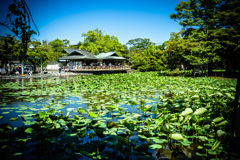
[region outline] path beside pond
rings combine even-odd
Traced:
[[[3,79],[10,79],[25,78],[34,78],[49,77],[53,77],[66,76],[81,75],[93,75],[91,74],[85,73],[81,73],[65,72],[60,72],[62,73],[52,71],[51,73],[51,71],[46,74],[42,73],[41,73],[29,75],[30,74],[25,74],[22,76],[23,75],[9,74],[4,74],[0,75],[0,80]]]

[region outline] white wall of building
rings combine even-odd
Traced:
[[[46,70],[53,70],[51,69],[58,70],[59,68],[59,64],[48,64],[46,68],[48,69]]]

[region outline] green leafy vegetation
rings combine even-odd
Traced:
[[[0,89],[4,96],[0,104],[0,115],[1,157],[11,159],[79,159],[89,158],[96,159],[114,159],[119,158],[150,159],[168,157],[173,159],[181,156],[194,159],[216,159],[221,158],[226,159],[229,139],[229,129],[231,125],[231,117],[236,81],[229,79],[205,78],[170,77],[160,76],[159,72],[138,73],[72,77],[68,79],[50,79],[25,83],[24,84],[11,82],[0,84]],[[236,146],[234,153],[240,152]],[[166,155],[166,151],[171,152]]]
[[[79,49],[84,50],[86,50],[93,54],[96,54],[104,52],[114,51],[120,56],[122,56],[122,54],[124,51],[125,50],[123,45],[120,43],[119,42],[117,37],[108,35],[109,34],[104,35],[101,30],[97,29],[88,31],[87,33],[83,33],[81,37],[85,37],[83,42],[79,48]]]

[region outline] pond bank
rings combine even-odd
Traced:
[[[30,74],[25,74],[22,76],[23,75],[10,74],[6,74],[0,75],[0,82],[1,80],[2,79],[17,79],[30,78],[34,78],[49,77],[55,77],[66,76],[81,75],[91,75],[93,74],[85,73],[80,73],[66,72],[58,73],[60,72],[56,72],[52,71],[54,72],[48,72],[47,74],[41,73],[29,75]]]

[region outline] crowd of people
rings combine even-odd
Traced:
[[[15,64],[12,68],[11,66],[12,69],[10,69],[9,65],[5,64],[4,67],[0,67],[0,75],[5,74],[7,75],[12,73],[18,75],[21,73],[21,65],[19,65],[15,66]],[[28,68],[26,69],[25,67],[24,73],[26,73],[30,75],[32,74],[32,70]],[[4,71],[5,69],[5,73]]]

